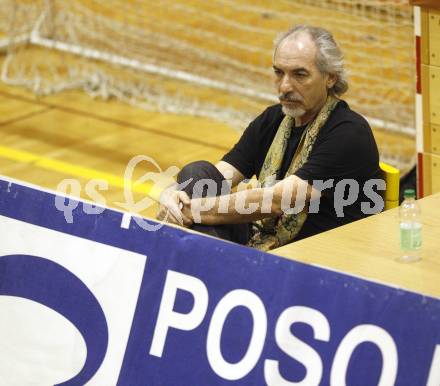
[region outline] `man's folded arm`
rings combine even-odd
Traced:
[[[297,208],[300,210],[309,203],[311,196],[316,197],[321,194],[314,189],[305,181],[294,175],[281,180],[272,187],[248,189],[239,191],[228,195],[213,197],[191,199],[190,205],[185,205],[182,212],[187,216],[192,218],[194,222],[209,225],[229,224],[250,222],[262,219],[268,217],[276,217],[280,215],[288,209]]]

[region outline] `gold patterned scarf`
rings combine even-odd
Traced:
[[[275,218],[271,217],[253,223],[254,233],[247,245],[265,251],[278,247],[293,241],[296,236],[302,227],[307,217],[308,207],[306,204],[304,209],[298,213],[284,213],[280,216]],[[262,188],[269,187],[274,185],[278,173],[281,167],[285,151],[290,137],[291,131],[295,129],[295,119],[286,115],[282,121],[267,154],[258,179]],[[321,127],[326,123],[331,113],[337,104],[339,100],[333,96],[329,95],[324,105],[314,120],[309,123],[303,133],[285,177],[287,177],[295,173],[308,159]]]

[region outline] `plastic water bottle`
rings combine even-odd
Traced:
[[[414,189],[406,189],[404,192],[404,200],[401,205],[399,210],[400,222],[400,245],[402,254],[399,260],[405,262],[411,262],[419,260],[421,257],[420,255],[422,243],[422,234],[421,211],[419,206],[415,198],[415,193]]]

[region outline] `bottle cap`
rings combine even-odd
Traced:
[[[404,198],[415,198],[415,190],[413,189],[405,189],[404,192]]]

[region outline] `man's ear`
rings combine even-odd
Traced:
[[[330,89],[334,86],[337,80],[337,78],[336,74],[328,74],[328,76],[326,84],[327,88]]]

